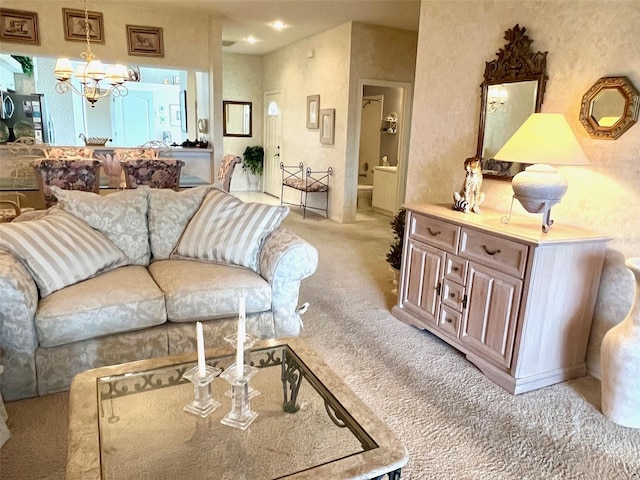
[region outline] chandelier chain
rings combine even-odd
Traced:
[[[87,46],[87,52],[83,52],[81,56],[87,60],[89,63],[94,57],[91,51],[90,40],[90,29],[89,18],[88,13],[87,0],[84,0],[84,11],[85,19],[84,17],[85,27],[85,31]]]

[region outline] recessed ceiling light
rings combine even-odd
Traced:
[[[281,30],[287,26],[280,20],[275,20],[269,24],[271,27],[277,30]]]
[[[250,36],[246,38],[246,41],[251,44],[257,43],[259,40],[256,38],[252,36]]]

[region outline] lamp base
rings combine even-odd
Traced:
[[[560,202],[568,187],[567,180],[554,168],[548,165],[535,164],[528,167],[522,172],[513,177],[512,183],[512,187],[514,191],[514,196],[529,213],[542,213],[542,231],[547,233],[553,223],[550,217],[551,207]]]
[[[541,206],[543,215],[542,222],[542,232],[547,233],[554,222],[550,217],[552,204]],[[513,195],[508,215],[501,217],[501,222],[505,224],[510,223],[512,214],[513,206],[513,202],[517,197]],[[532,213],[541,213],[540,211]]]

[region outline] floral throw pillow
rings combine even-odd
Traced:
[[[129,264],[148,266],[150,259],[149,235],[147,221],[149,187],[120,191],[104,196],[79,191],[65,190],[52,186],[52,191],[58,199],[58,204],[60,208],[72,214],[103,234],[117,246],[127,256]]]

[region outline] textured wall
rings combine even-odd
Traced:
[[[165,65],[177,68],[187,68],[207,70],[209,66],[208,51],[206,47],[209,32],[207,16],[182,13],[177,15],[175,9],[171,10],[164,9],[150,1],[149,5],[154,8],[135,8],[125,3],[105,2],[89,2],[88,10],[103,13],[105,44],[92,44],[92,50],[102,62],[113,63],[118,61],[143,65]],[[7,8],[30,11],[38,13],[40,36],[40,46],[25,45],[16,43],[3,43],[0,49],[4,52],[57,56],[66,55],[76,59],[87,45],[76,41],[68,41],[64,39],[62,7],[83,10],[83,2],[75,0],[2,0],[2,7]],[[126,24],[162,27],[164,40],[164,57],[128,56]]]
[[[262,57],[258,56],[224,53],[223,58],[223,100],[232,101],[247,101],[252,102],[252,137],[224,137],[223,144],[223,155],[231,154],[242,155],[247,146],[262,145],[263,131],[263,119],[262,74]],[[232,178],[231,190],[249,191],[249,185],[247,175],[238,165],[234,171]]]
[[[281,153],[282,161],[289,166],[301,162],[315,170],[325,169],[329,166],[333,166],[334,174],[330,181],[331,185],[329,212],[331,218],[340,222],[344,215],[344,185],[347,124],[349,63],[350,59],[350,42],[351,24],[347,23],[264,56],[263,69],[263,92],[274,92],[278,91],[282,93],[282,129],[283,135]],[[306,96],[320,94],[320,109],[335,108],[335,141],[333,145],[320,144],[319,129],[306,129]],[[291,195],[295,192],[284,192]]]
[[[357,124],[361,109],[361,93],[358,89],[360,80],[367,79],[412,83],[414,78],[417,38],[416,33],[356,23],[347,23],[264,56],[263,71],[263,88],[265,92],[282,91],[283,113],[283,147],[282,158],[285,163],[295,164],[301,161],[315,170],[333,166],[334,174],[330,181],[331,187],[329,212],[331,218],[339,222],[355,222],[358,161]],[[335,144],[325,145],[319,143],[319,130],[306,129],[306,96],[320,94],[320,109],[332,108],[336,109],[335,132]]]
[[[408,179],[406,199],[410,202],[450,202],[452,192],[460,187],[464,176],[462,164],[465,158],[475,153],[480,103],[479,97],[485,62],[495,59],[495,53],[506,44],[503,33],[517,23],[527,28],[534,50],[549,51],[547,67],[549,77],[542,112],[564,113],[591,163],[589,167],[564,167],[563,172],[569,180],[569,189],[561,204],[553,208],[553,218],[558,222],[583,226],[612,236],[599,293],[587,358],[589,372],[599,377],[599,351],[602,337],[607,330],[624,318],[630,306],[633,294],[632,278],[622,263],[625,257],[640,256],[640,223],[638,219],[640,199],[640,125],[636,124],[616,141],[592,140],[579,122],[580,102],[584,93],[602,76],[625,75],[640,89],[640,44],[638,33],[640,22],[640,1],[567,1],[559,2],[529,1],[422,1]],[[510,183],[486,179],[483,188],[487,196],[484,206],[507,212],[511,198]],[[518,204],[518,213],[525,213]]]

